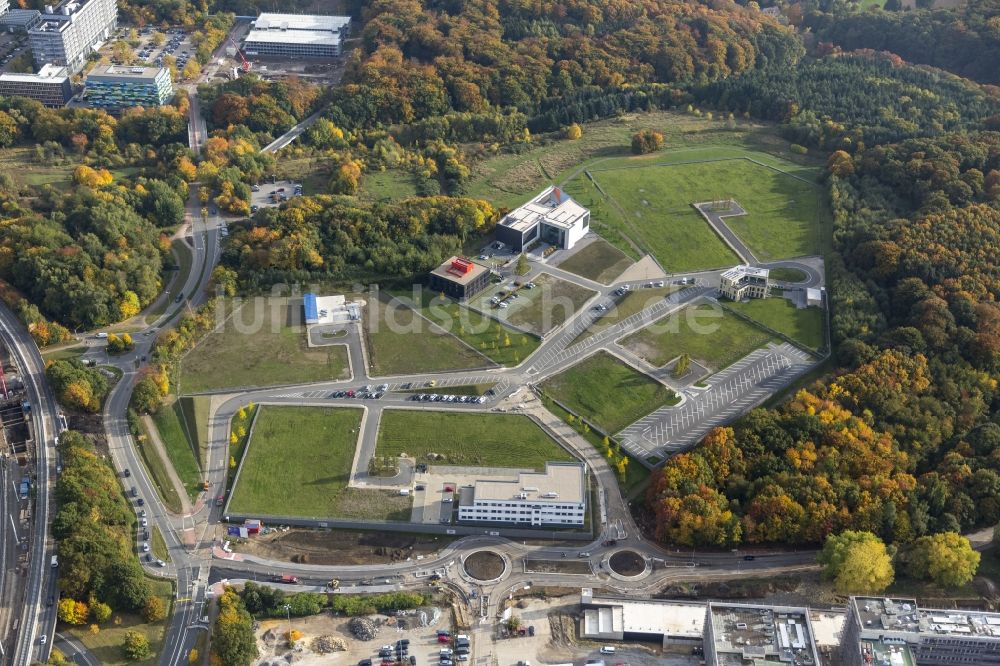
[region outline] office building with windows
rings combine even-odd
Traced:
[[[305,15],[276,13],[262,13],[253,23],[250,31],[244,41],[244,52],[249,56],[327,58],[339,56],[342,50],[342,42],[349,34],[351,18],[346,16]]]
[[[23,9],[17,8],[7,11],[8,0],[0,0],[0,8],[3,8],[0,14],[0,25],[4,31],[14,33],[26,33],[40,22],[41,18],[41,14],[38,10],[30,9]]]
[[[739,301],[749,298],[767,298],[770,294],[769,269],[744,265],[739,265],[722,273],[720,283],[720,295],[734,301]]]
[[[36,67],[40,68],[49,63],[65,66],[72,75],[81,71],[86,63],[87,57],[111,37],[116,29],[118,12],[116,0],[65,0],[57,6],[47,5],[37,24],[27,32]]]
[[[145,67],[109,65],[97,67],[88,74],[85,85],[85,96],[88,103],[92,106],[110,109],[120,109],[138,106],[160,106],[170,101],[174,94],[169,70],[164,67]]]
[[[527,203],[511,211],[500,220],[496,228],[496,238],[508,245],[518,253],[537,242],[547,243],[559,249],[570,249],[589,232],[590,212],[557,187],[549,187]]]
[[[430,272],[429,286],[431,290],[461,300],[466,299],[485,289],[489,283],[490,271],[486,267],[468,260],[454,256]]]
[[[9,73],[0,74],[0,96],[19,96],[34,99],[49,107],[56,108],[63,107],[72,97],[73,93],[69,75],[65,67],[61,67],[49,64],[43,67],[37,74]]]
[[[581,463],[547,462],[544,472],[521,472],[512,480],[477,480],[473,486],[460,488],[459,521],[509,523],[538,527],[549,526],[584,526],[586,510],[586,495],[584,467]]]

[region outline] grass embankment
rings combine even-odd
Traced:
[[[558,268],[568,271],[589,279],[606,284],[610,284],[627,268],[632,264],[631,259],[622,251],[602,238],[598,238],[559,264]]]
[[[671,390],[644,374],[637,371],[603,350],[542,383],[543,390],[569,408],[592,422],[605,432],[615,433],[642,417],[665,405],[677,404],[679,398]]]
[[[190,437],[180,401],[176,400],[163,405],[152,418],[163,442],[168,457],[190,498],[194,498],[200,491],[203,475],[196,450]]]
[[[428,453],[443,457],[436,462],[452,465],[543,469],[545,462],[574,460],[573,456],[559,445],[535,423],[524,416],[500,414],[467,414],[441,411],[385,410],[382,415],[378,433],[377,456],[409,455],[419,461],[426,461]]]
[[[777,296],[766,299],[755,299],[745,302],[727,302],[726,305],[797,341],[811,349],[817,350],[824,346],[825,314],[823,308],[813,307],[799,309],[789,300]]]

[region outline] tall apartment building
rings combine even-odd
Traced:
[[[66,66],[72,75],[78,72],[85,66],[88,55],[112,36],[117,26],[117,0],[65,0],[57,6],[47,5],[39,23],[28,32],[35,64],[39,69],[47,63]]]
[[[520,524],[534,526],[581,526],[585,524],[586,494],[584,467],[579,463],[547,462],[544,472],[521,472],[512,480],[477,480],[473,486],[460,488],[459,521],[477,521]]]
[[[159,106],[165,104],[172,98],[174,93],[169,70],[164,67],[137,67],[108,65],[96,67],[87,75],[85,90],[86,99],[91,106],[113,109],[119,109],[138,106]]]
[[[844,633],[842,659],[845,666],[879,666],[886,664],[905,666],[1000,666],[1000,614],[979,611],[920,609],[913,599],[854,597],[849,602],[847,625]]]
[[[10,73],[0,74],[0,96],[19,96],[34,99],[49,107],[57,108],[65,106],[72,97],[72,88],[69,76],[66,68],[47,64],[36,74]]]

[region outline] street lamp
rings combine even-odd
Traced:
[[[288,624],[288,638],[290,647],[292,643],[292,630],[290,622],[290,604],[285,604],[284,608],[286,611],[286,617]]]

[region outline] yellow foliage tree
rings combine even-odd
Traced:
[[[78,184],[93,188],[101,187],[109,185],[113,182],[113,177],[110,171],[103,169],[94,169],[85,165],[79,165],[74,172],[74,181]]]

